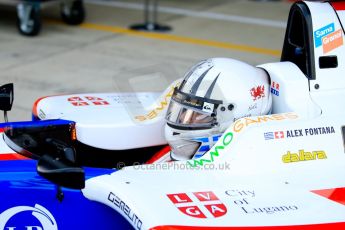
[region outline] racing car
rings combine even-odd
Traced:
[[[103,150],[109,155],[121,155],[132,163],[145,161],[154,151],[143,152],[145,148],[164,147],[162,128],[164,121],[164,111],[169,100],[174,83],[160,96],[152,94],[95,94],[67,95],[41,98],[35,104],[33,110],[33,121],[2,124],[4,139],[1,143],[1,182],[0,228],[5,229],[71,229],[78,228],[125,229],[131,226],[135,229],[343,229],[345,225],[345,109],[342,99],[345,95],[345,81],[341,74],[345,72],[343,39],[344,35],[345,1],[329,2],[301,1],[293,4],[291,8],[280,62],[259,65],[270,75],[273,99],[272,115],[240,118],[230,125],[214,146],[201,158],[191,160],[128,166],[118,170],[107,167],[103,161],[94,164],[83,157],[95,160],[102,157]],[[11,108],[12,89],[8,86],[0,89],[6,99],[0,108],[5,111]],[[118,116],[123,120],[116,124],[110,116]],[[109,159],[114,165],[121,159]],[[145,157],[139,156],[141,151]]]

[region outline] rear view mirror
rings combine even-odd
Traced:
[[[74,134],[75,136],[75,122],[66,120],[48,120],[44,121],[16,122],[8,123],[5,129],[4,139],[7,145],[15,151],[27,157],[34,159],[38,159],[45,154],[62,159],[63,161],[68,160],[76,164],[76,154],[70,152],[68,148],[73,148],[75,144]]]
[[[0,110],[5,111],[10,111],[12,107],[14,96],[14,92],[13,85],[14,84],[10,83],[8,84],[7,84],[0,86]]]
[[[43,155],[39,160],[37,166],[37,170],[38,174],[59,186],[75,189],[83,189],[85,186],[85,174],[83,169],[79,167],[74,166],[66,162],[63,162],[48,155]]]
[[[44,121],[18,122],[7,123],[3,137],[8,146],[18,153],[29,158],[38,160],[37,167],[38,174],[60,187],[65,187],[75,189],[82,189],[85,185],[85,175],[84,171],[79,165],[76,152],[74,147],[76,142],[75,137],[75,122],[66,120],[48,120]]]

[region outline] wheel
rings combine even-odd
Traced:
[[[85,11],[82,0],[76,0],[74,1],[63,1],[62,5],[61,6],[61,16],[64,22],[71,25],[76,25],[80,24],[84,21],[85,17]]]
[[[17,27],[20,33],[27,36],[34,36],[38,34],[39,33],[41,28],[41,24],[40,9],[38,4],[22,3],[21,3],[17,5]]]

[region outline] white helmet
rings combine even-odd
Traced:
[[[175,89],[167,111],[166,118],[165,136],[171,148],[171,158],[177,160],[186,160],[200,157],[210,149],[222,134],[235,120],[243,117],[263,115],[269,113],[271,109],[272,101],[270,93],[270,79],[267,73],[262,69],[258,68],[237,60],[226,58],[213,58],[202,61],[194,66],[185,76],[180,86]]]

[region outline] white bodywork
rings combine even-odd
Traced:
[[[287,113],[278,115],[252,118],[244,118],[238,121],[226,131],[224,136],[204,158],[189,162],[181,162],[129,167],[115,173],[94,178],[86,181],[86,187],[83,191],[84,195],[90,199],[103,203],[115,209],[125,217],[136,227],[132,219],[133,214],[143,223],[140,229],[169,225],[182,226],[215,226],[230,227],[297,225],[345,222],[345,204],[338,203],[327,199],[312,192],[313,190],[336,189],[343,191],[345,184],[345,157],[341,127],[345,123],[345,119],[339,119],[338,114],[333,117],[320,116],[313,119],[304,119],[293,113]],[[167,195],[186,193],[193,201],[183,202],[186,198],[182,195],[177,195],[176,200],[181,202],[174,205]],[[266,132],[283,132],[284,138],[265,139]],[[210,212],[203,207],[206,204],[217,204],[222,203],[226,206],[214,206],[214,214],[221,217],[214,218]],[[192,216],[198,211],[193,207],[197,205],[208,218],[197,218]],[[315,134],[311,135],[313,128],[329,128],[330,132]],[[204,192],[205,202],[199,201],[193,193]],[[184,214],[178,207],[189,207],[190,215]],[[208,200],[211,194],[206,192],[213,192],[220,200]],[[291,208],[281,210],[283,206]],[[201,165],[193,168],[192,165]]]
[[[246,229],[253,229],[270,226],[276,229],[345,229],[345,153],[344,144],[345,108],[344,47],[342,41],[344,34],[334,10],[328,3],[307,2],[313,21],[313,32],[334,22],[334,30],[327,33],[332,33],[341,29],[341,34],[334,38],[335,43],[332,47],[323,39],[320,47],[313,43],[316,79],[310,80],[291,62],[274,63],[261,65],[271,76],[273,97],[273,115],[245,118],[238,120],[231,125],[211,150],[201,158],[185,162],[177,162],[128,167],[109,175],[104,175],[87,180],[83,194],[88,198],[108,205],[122,215],[137,229],[198,229],[202,227],[208,227],[213,229],[242,227]],[[338,59],[338,68],[319,69],[319,56],[336,55]],[[344,13],[339,10],[339,16],[342,20]]]
[[[91,94],[66,95],[46,97],[37,100],[33,109],[33,114],[41,120],[52,119],[62,119],[71,120],[76,122],[77,138],[79,141],[90,146],[103,149],[114,150],[118,150],[138,148],[166,144],[163,127],[165,123],[164,116],[174,88],[178,82],[173,82],[164,93],[113,93]],[[128,141],[129,138],[136,141]]]

